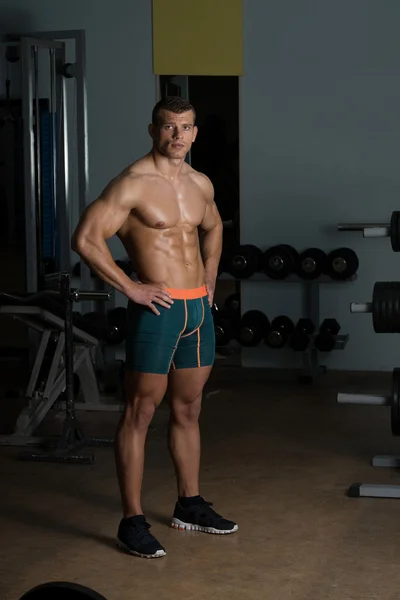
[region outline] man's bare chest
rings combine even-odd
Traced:
[[[149,227],[160,229],[169,228],[179,225],[183,225],[198,226],[203,219],[206,208],[206,199],[200,188],[195,184],[189,183],[174,186],[167,184],[159,184],[144,186],[137,206],[132,214],[144,224]]]

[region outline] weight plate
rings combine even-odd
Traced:
[[[234,277],[238,279],[250,278],[255,272],[259,271],[261,267],[262,253],[259,248],[250,244],[245,245],[240,245],[231,252],[226,264],[227,271]]]
[[[282,315],[275,318],[271,323],[270,329],[267,333],[265,341],[268,346],[275,348],[282,348],[286,343],[290,335],[294,329],[294,325],[291,319],[284,315]]]
[[[233,293],[227,297],[224,303],[224,311],[232,318],[239,316],[240,319],[240,294],[238,293]]]
[[[104,597],[95,591],[79,584],[67,582],[49,582],[35,587],[23,595],[20,600],[53,600],[57,597],[57,600],[106,600]]]
[[[377,333],[400,333],[400,282],[376,282],[373,289],[372,308],[372,315],[374,331]]]
[[[400,211],[394,211],[392,214],[390,224],[390,233],[392,250],[395,252],[400,252]]]
[[[238,342],[244,346],[257,346],[266,335],[270,325],[269,321],[265,314],[257,310],[250,310],[242,316],[239,328],[238,337]]]
[[[214,328],[216,344],[217,347],[225,346],[233,339],[234,335],[234,326],[226,315],[222,312],[218,311],[218,313],[214,317]]]
[[[325,269],[326,255],[320,248],[309,248],[302,252],[298,257],[296,261],[296,274],[301,278],[307,280],[315,279],[321,276]]]
[[[266,343],[269,347],[277,349],[281,348],[285,345],[286,339],[286,338],[281,331],[277,330],[271,330],[271,331],[267,333],[266,339]]]
[[[391,416],[391,428],[393,436],[400,436],[400,368],[394,368],[392,376],[392,393]]]
[[[285,278],[294,271],[295,266],[298,255],[297,251],[291,245],[277,245],[279,246],[274,246],[265,251],[262,261],[262,267],[267,276],[273,279],[280,280]]]
[[[359,261],[355,252],[349,248],[338,248],[329,254],[326,261],[326,272],[333,280],[346,280],[353,276],[357,271],[359,267]]]
[[[340,331],[341,327],[337,320],[335,319],[329,318],[324,319],[324,320],[320,326],[320,332],[323,333],[329,333],[333,335],[337,335]]]
[[[281,330],[286,333],[292,333],[294,329],[294,325],[291,319],[285,315],[281,315],[275,318],[274,318],[271,324],[271,328],[277,329]]]
[[[296,325],[296,330],[302,331],[308,334],[312,334],[315,330],[315,326],[311,319],[307,318],[300,318]]]

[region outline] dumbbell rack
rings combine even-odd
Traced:
[[[317,279],[311,280],[305,280],[300,278],[295,275],[290,275],[284,279],[279,280],[273,279],[262,273],[256,273],[251,277],[244,279],[238,279],[226,273],[221,273],[217,280],[233,280],[237,282],[258,282],[280,284],[302,284],[305,289],[305,312],[304,317],[310,318],[316,327],[316,332],[310,336],[310,343],[307,349],[301,353],[303,356],[303,372],[299,377],[299,381],[303,383],[313,383],[327,371],[326,366],[321,364],[320,358],[321,352],[315,347],[313,343],[317,335],[320,324],[320,284],[344,284],[353,282],[357,279],[357,275],[342,281],[334,280],[327,276],[322,276]],[[334,350],[343,350],[346,346],[349,339],[349,334],[341,334],[334,336],[335,342]]]

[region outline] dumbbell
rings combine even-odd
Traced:
[[[400,368],[395,368],[392,373],[391,396],[379,396],[356,394],[339,393],[337,396],[337,402],[343,404],[359,404],[381,406],[389,406],[391,409],[391,428],[393,436],[400,436]]]
[[[289,343],[290,347],[295,351],[304,351],[308,348],[310,341],[310,335],[315,331],[315,326],[311,319],[305,318],[300,318],[295,327]]]
[[[321,276],[324,272],[326,260],[326,253],[320,249],[316,248],[308,248],[298,255],[296,260],[295,271],[300,278],[307,280],[312,280]]]
[[[243,279],[251,277],[256,272],[261,270],[263,252],[256,246],[249,244],[245,245],[239,245],[227,254],[224,261],[224,267],[229,274],[238,279]]]
[[[214,329],[215,335],[215,342],[217,347],[225,346],[235,337],[236,325],[235,319],[231,319],[229,315],[223,310],[218,309],[217,305],[214,305],[213,310]]]
[[[340,281],[348,279],[356,273],[359,267],[359,261],[355,252],[349,248],[337,248],[328,254],[325,265],[325,271],[332,279]]]
[[[290,336],[294,329],[294,325],[291,319],[286,316],[282,315],[273,319],[270,326],[265,338],[265,343],[270,347],[275,349],[279,349],[285,346]]]
[[[325,319],[321,325],[319,332],[315,339],[315,347],[319,350],[325,352],[329,352],[333,350],[336,342],[335,337],[340,330],[340,325],[336,319]]]
[[[362,303],[351,303],[350,310],[353,313],[372,313],[374,331],[377,333],[400,333],[400,282],[376,282],[374,285],[372,302]]]
[[[233,293],[228,296],[224,302],[224,312],[232,318],[238,317],[240,310],[240,293]]]
[[[241,345],[250,347],[259,345],[266,335],[270,326],[269,321],[265,314],[258,310],[249,310],[241,318],[238,330],[237,339]]]
[[[390,237],[392,249],[395,253],[400,251],[400,211],[394,211],[391,216],[390,223],[386,224],[371,224],[365,223],[343,224],[338,224],[338,231],[362,231],[365,238],[380,237]]]
[[[225,346],[233,339],[238,328],[238,324],[240,320],[240,294],[235,293],[228,296],[225,300],[222,309],[220,309],[215,302],[212,308],[212,312],[214,321],[214,328],[217,346]]]
[[[277,245],[270,248],[265,251],[262,260],[262,268],[268,277],[278,280],[286,278],[289,275],[294,271],[298,254],[296,250],[291,245]]]

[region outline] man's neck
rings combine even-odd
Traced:
[[[151,154],[156,168],[160,173],[162,175],[168,179],[177,179],[181,173],[183,167],[186,159],[172,159],[165,156],[160,153],[156,150],[152,148]]]

